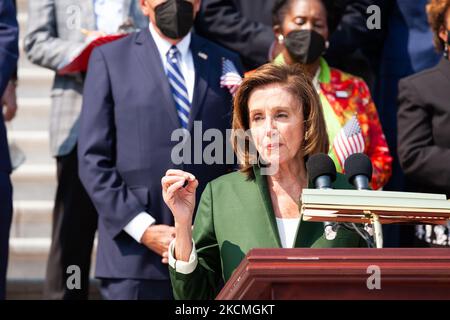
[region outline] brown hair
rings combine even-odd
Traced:
[[[240,150],[240,142],[236,132],[250,130],[248,102],[251,95],[255,89],[270,85],[278,85],[290,92],[293,97],[299,101],[300,110],[303,110],[304,126],[304,141],[303,148],[305,161],[311,155],[318,153],[328,153],[329,149],[329,144],[324,117],[319,97],[315,89],[309,76],[302,66],[298,64],[290,65],[276,65],[271,63],[262,66],[245,78],[234,98],[232,130],[233,128],[232,142],[233,148],[241,164],[241,172],[244,172],[250,179],[254,178],[252,168],[250,151],[247,145],[244,150]]]
[[[433,38],[434,44],[436,48],[439,52],[443,51],[445,47],[445,43],[439,36],[442,27],[446,26],[448,28],[450,27],[446,25],[446,15],[450,7],[450,0],[430,0],[426,8],[428,16],[428,20],[430,25],[433,32]]]

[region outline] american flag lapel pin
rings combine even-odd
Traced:
[[[198,55],[198,56],[204,60],[207,60],[208,59],[208,55],[207,54],[203,52],[199,52]]]
[[[231,60],[224,58],[222,58],[222,73],[221,77],[220,82],[221,87],[223,87],[227,88],[232,96],[234,96],[242,82],[242,78],[239,73],[237,69]]]

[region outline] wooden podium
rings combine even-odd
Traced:
[[[329,300],[358,300],[381,299],[388,300],[411,299],[450,299],[450,249],[431,248],[397,249],[379,249],[354,248],[350,249],[255,249],[251,250],[235,271],[216,299],[221,300]],[[378,269],[380,277],[380,289],[373,288],[373,280]],[[368,281],[372,286],[371,290],[368,286]]]

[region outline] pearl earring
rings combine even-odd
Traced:
[[[278,40],[279,44],[283,44],[284,40],[284,36],[280,34],[278,37]]]

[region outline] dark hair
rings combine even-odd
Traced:
[[[338,25],[342,16],[347,0],[320,0],[324,6],[327,12],[327,22],[330,33],[334,32]],[[285,17],[287,12],[294,1],[300,1],[298,0],[276,0],[272,12],[272,21],[273,25],[281,25]]]
[[[252,163],[252,156],[249,151],[249,147],[240,148],[242,141],[237,133],[249,130],[250,126],[248,102],[252,93],[257,89],[272,85],[279,85],[290,93],[298,101],[304,120],[304,139],[303,150],[305,159],[314,154],[319,153],[328,153],[329,149],[329,141],[322,109],[320,99],[313,85],[310,77],[300,64],[288,65],[276,65],[270,63],[262,66],[245,78],[238,90],[233,102],[232,145],[235,152],[241,164],[241,172],[244,172],[250,180],[253,178]]]

